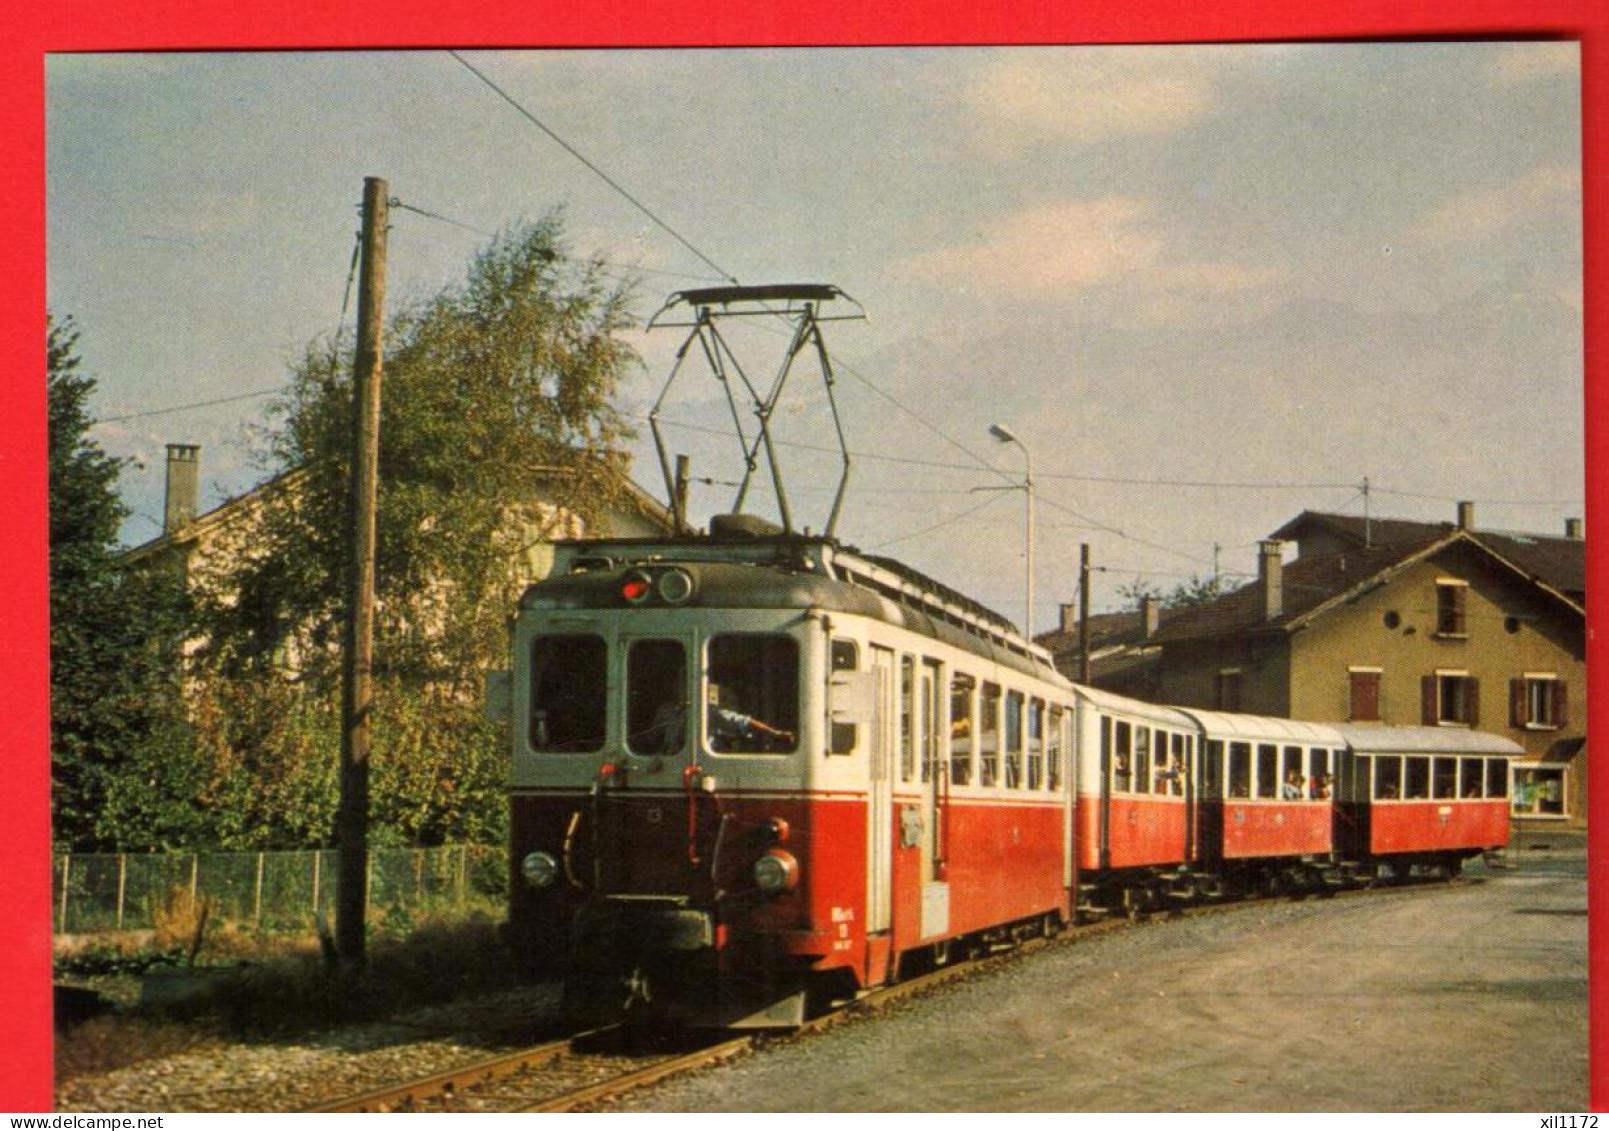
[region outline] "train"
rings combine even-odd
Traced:
[[[1456,874],[1469,858],[1507,845],[1512,741],[1464,728],[1331,725],[1145,703],[1070,681],[1003,616],[899,562],[745,515],[715,516],[706,534],[559,543],[550,574],[524,592],[513,620],[508,695],[511,742],[509,940],[524,972],[563,980],[566,1009],[579,1025],[624,1019],[715,1028],[788,1028],[841,1000],[989,946],[1056,931],[1084,917],[1148,912],[1249,893],[1328,893],[1345,886]]]

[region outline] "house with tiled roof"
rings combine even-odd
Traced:
[[[1136,610],[1092,614],[1089,618],[1089,675],[1084,677],[1080,630],[1075,605],[1062,604],[1059,627],[1034,638],[1050,652],[1057,670],[1069,679],[1139,699],[1154,700],[1157,692],[1156,675],[1160,651],[1154,639],[1161,625],[1177,614],[1179,610],[1164,607],[1157,596],[1143,596]]]
[[[1261,544],[1258,580],[1207,604],[1180,610],[1156,631],[1154,696],[1159,702],[1319,721],[1474,728],[1510,737],[1527,751],[1515,769],[1515,812],[1524,819],[1586,821],[1585,543],[1576,524],[1564,538],[1482,532],[1474,527],[1472,508],[1463,503],[1457,524],[1416,523],[1304,513]],[[1299,552],[1291,562],[1283,561],[1283,537],[1297,541]]]

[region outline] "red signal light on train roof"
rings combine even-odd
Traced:
[[[621,596],[629,603],[635,604],[640,603],[648,597],[652,588],[651,578],[642,573],[632,573],[622,581],[620,589]]]

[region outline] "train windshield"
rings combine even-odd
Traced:
[[[602,637],[590,634],[543,634],[532,641],[531,688],[529,739],[532,750],[557,753],[593,752],[602,748],[606,731],[606,693],[607,647]]]
[[[627,703],[626,719],[627,745],[631,752],[644,755],[670,755],[682,750],[685,738],[687,709],[686,650],[680,641],[663,639],[633,640],[627,647],[626,689]]]
[[[799,650],[796,641],[783,635],[727,634],[714,637],[708,647],[707,721],[710,749],[716,753],[781,754],[797,750],[799,719]]]

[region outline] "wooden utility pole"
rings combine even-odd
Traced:
[[[382,370],[383,303],[385,286],[388,185],[382,178],[365,178],[362,221],[357,343],[354,366],[349,581],[343,683],[340,801],[336,819],[338,858],[337,949],[344,966],[360,969],[365,961],[367,886],[368,777],[372,713],[372,668],[377,480]]]
[[[688,456],[679,454],[676,458],[676,463],[673,506],[673,534],[679,536],[687,533],[689,528],[688,507],[690,480],[690,460]]]
[[[1080,599],[1079,634],[1080,682],[1089,686],[1091,677],[1090,636],[1089,629],[1090,607],[1090,545],[1084,542],[1080,547],[1080,581],[1079,585]]]

